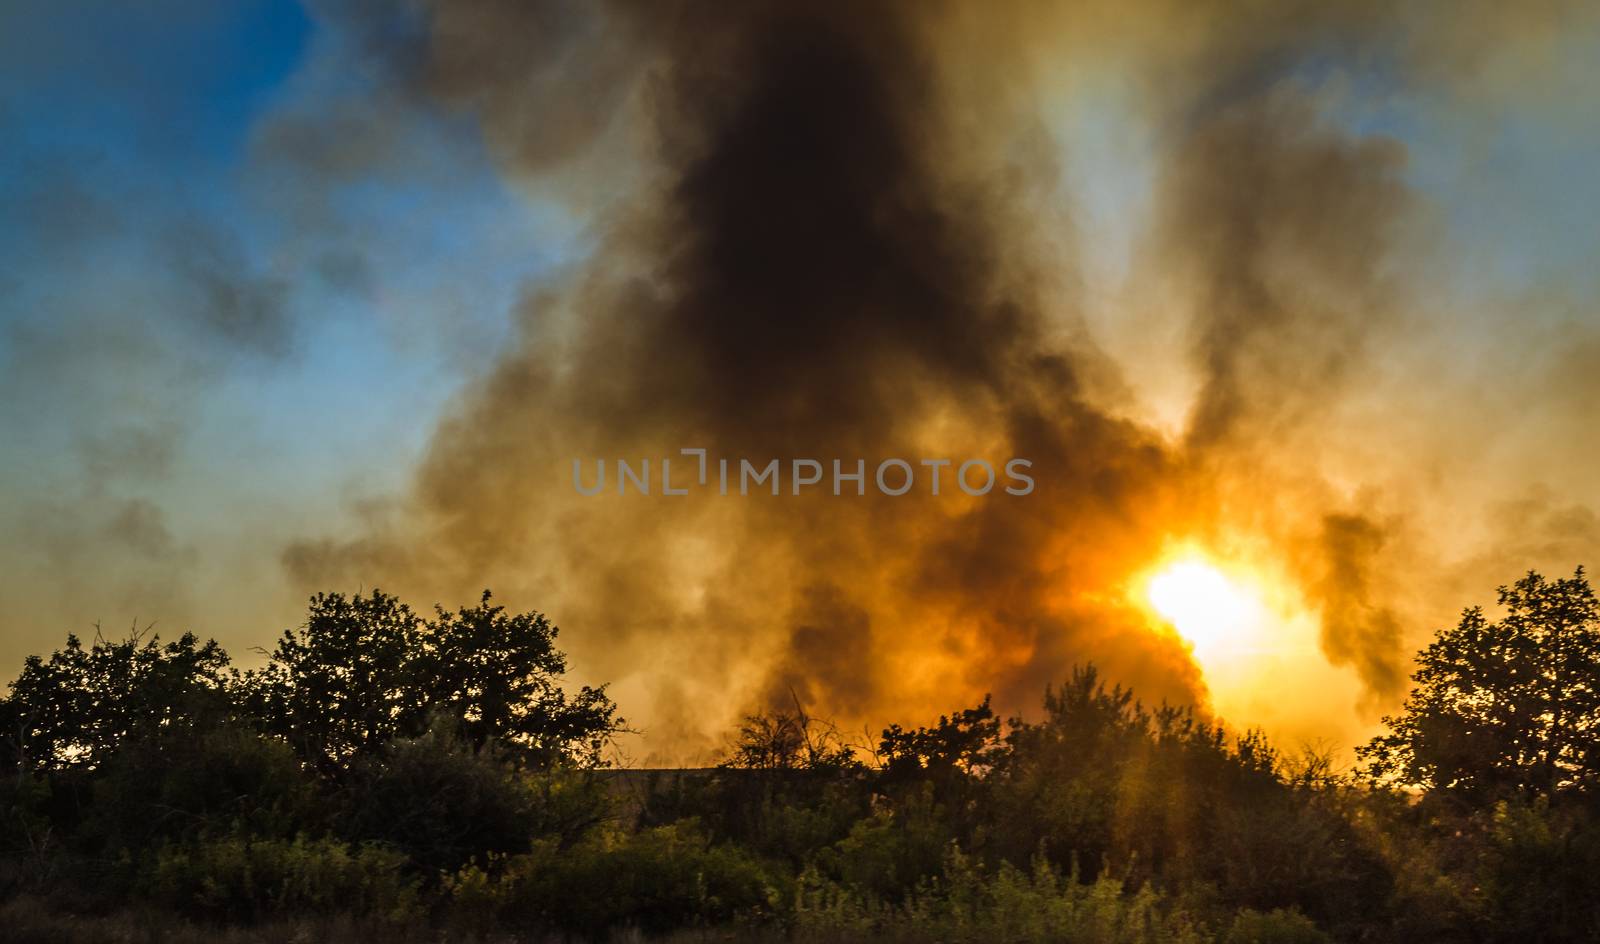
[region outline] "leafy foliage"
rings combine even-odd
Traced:
[[[919,727],[889,726],[868,750],[796,705],[746,717],[718,768],[636,777],[602,768],[598,751],[620,722],[603,688],[565,692],[555,629],[538,614],[510,614],[490,602],[425,618],[384,594],[314,597],[306,625],[286,633],[261,670],[238,673],[218,646],[188,635],[169,645],[140,634],[29,659],[0,709],[10,775],[0,779],[0,898],[26,891],[64,913],[138,904],[195,921],[245,925],[304,917],[364,922],[370,939],[478,940],[554,934],[592,940],[648,933],[764,934],[794,941],[1354,942],[1391,940],[1592,941],[1600,932],[1600,795],[1596,791],[1596,604],[1583,572],[1551,583],[1533,573],[1501,593],[1507,614],[1495,623],[1473,609],[1418,657],[1417,690],[1386,733],[1364,748],[1361,776],[1340,775],[1326,756],[1285,757],[1257,731],[1234,732],[1184,706],[1147,706],[1088,667],[1074,670],[1033,715],[1000,720],[987,699]],[[631,807],[617,802],[624,779],[646,791]]]
[[[321,594],[313,598],[307,624],[282,636],[266,668],[244,679],[251,707],[271,731],[284,737],[320,770],[335,775],[395,739],[423,737],[442,717],[456,726],[459,736],[477,748],[492,744],[533,765],[565,761],[597,763],[605,738],[621,725],[603,689],[584,687],[570,697],[558,684],[566,668],[565,655],[555,648],[556,629],[540,614],[511,614],[491,603],[487,591],[478,605],[452,613],[438,608],[433,619],[423,619],[397,599],[376,590],[368,595]]]
[[[1400,716],[1384,719],[1389,731],[1358,751],[1372,777],[1426,790],[1430,796],[1446,797],[1479,809],[1516,796],[1551,796],[1564,791],[1592,791],[1600,782],[1600,610],[1581,567],[1571,578],[1548,581],[1535,572],[1498,592],[1506,616],[1491,622],[1478,607],[1466,610],[1457,626],[1443,632],[1419,655],[1414,687]]]
[[[781,877],[737,846],[712,844],[691,822],[628,833],[602,830],[566,850],[549,841],[538,844],[531,852],[493,863],[493,871],[472,865],[453,876],[447,884],[458,906],[479,914],[492,912],[508,923],[530,923],[596,938],[616,928],[631,927],[654,933],[698,925],[721,924],[738,919],[756,921],[772,914],[785,899]]]
[[[802,878],[802,890],[796,910],[801,939],[981,942],[1000,940],[1013,942],[1092,941],[1116,944],[1197,944],[1207,938],[1183,911],[1168,907],[1159,894],[1146,886],[1130,893],[1122,881],[1106,876],[1085,884],[1074,872],[1062,873],[1045,858],[1037,858],[1028,872],[1004,862],[991,873],[952,845],[946,852],[940,872],[917,885],[900,903],[886,902],[853,886],[833,884],[811,872]]]
[[[453,871],[478,857],[524,853],[537,836],[570,843],[604,818],[606,798],[596,783],[581,772],[551,771],[536,773],[498,762],[487,749],[460,742],[449,730],[434,730],[420,738],[394,741],[378,756],[362,759],[343,794],[348,805],[341,819],[345,835],[354,840],[382,842],[405,853],[412,864],[426,874]]]
[[[33,770],[92,769],[130,738],[148,735],[160,728],[194,724],[228,712],[228,657],[214,641],[201,642],[191,633],[163,647],[155,637],[137,631],[117,643],[98,638],[86,649],[76,635],[69,635],[65,646],[46,659],[30,655],[4,704],[6,748],[12,763]]]
[[[413,881],[406,877],[404,855],[376,846],[352,846],[330,839],[255,839],[232,837],[191,844],[161,847],[140,871],[136,886],[146,898],[190,914],[249,921],[272,913],[297,912],[379,915],[399,920],[412,916],[419,903]]]
[[[231,721],[198,730],[166,729],[130,741],[108,757],[91,786],[87,812],[76,836],[81,846],[108,854],[151,847],[167,842],[225,835],[245,835],[286,839],[317,823],[323,814],[314,781],[284,741],[263,737],[245,725]]]
[[[1552,809],[1548,800],[1542,797],[1529,801],[1501,801],[1491,812],[1481,871],[1485,918],[1509,940],[1600,940],[1600,831],[1589,812],[1575,808]]]
[[[1333,939],[1302,914],[1292,910],[1279,909],[1265,913],[1243,908],[1221,939],[1220,944],[1329,944]]]

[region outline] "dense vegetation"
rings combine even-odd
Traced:
[[[1572,941],[1600,939],[1600,620],[1583,571],[1562,581],[1531,575],[1502,592],[1502,619],[1471,610],[1420,654],[1413,695],[1348,773],[1316,755],[1284,756],[1257,733],[1233,734],[1183,708],[1148,707],[1085,667],[1048,692],[1036,717],[1002,721],[984,701],[912,730],[891,726],[873,746],[853,746],[798,707],[747,718],[717,770],[644,774],[604,770],[602,750],[621,723],[603,689],[567,690],[555,630],[542,616],[511,614],[491,603],[422,617],[386,594],[314,597],[306,624],[284,635],[261,670],[238,672],[218,645],[192,637],[81,641],[28,661],[0,707],[0,757],[9,772],[0,788],[0,919],[12,940],[559,940],[635,935],[816,941]]]

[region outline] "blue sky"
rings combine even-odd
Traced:
[[[312,127],[329,104],[370,110],[384,83],[361,69],[354,40],[293,2],[169,2],[141,5],[76,2],[7,6],[0,16],[0,134],[0,422],[0,431],[14,446],[0,470],[12,587],[54,585],[62,598],[92,599],[108,621],[156,611],[181,620],[241,565],[256,571],[255,599],[274,599],[273,545],[345,515],[352,499],[396,493],[450,396],[506,342],[519,290],[570,252],[557,214],[508,189],[491,167],[472,122],[412,101],[388,104],[400,129],[379,165],[341,174],[283,155],[284,128]],[[47,606],[26,616],[80,629],[87,607]],[[142,527],[122,545],[112,535],[131,520]],[[254,532],[255,551],[238,551],[240,531]],[[60,626],[26,632],[56,638]]]

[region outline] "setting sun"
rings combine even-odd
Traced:
[[[1156,573],[1149,581],[1147,595],[1150,605],[1199,651],[1229,648],[1242,642],[1245,636],[1253,635],[1264,611],[1258,597],[1216,567],[1198,558],[1176,561]]]

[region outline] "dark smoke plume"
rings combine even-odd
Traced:
[[[1392,304],[1383,279],[1390,221],[1405,208],[1398,144],[1353,140],[1320,125],[1291,65],[1367,34],[1368,14],[1254,15],[1224,31],[1158,3],[1118,19],[1101,6],[1004,5],[967,35],[972,9],[940,4],[568,4],[483,0],[432,4],[415,88],[476,115],[508,174],[535,187],[559,181],[595,222],[589,261],[523,302],[520,337],[437,431],[412,493],[355,537],[299,543],[285,557],[304,583],[400,584],[448,600],[483,584],[552,613],[580,663],[611,679],[645,720],[693,718],[713,732],[741,709],[796,698],[843,721],[883,721],[995,693],[1002,708],[1019,709],[1077,662],[1093,661],[1149,698],[1206,704],[1204,684],[1181,643],[1128,601],[1125,584],[1173,539],[1216,532],[1237,512],[1284,545],[1312,549],[1306,591],[1324,601],[1329,656],[1355,665],[1376,693],[1392,695],[1398,638],[1361,577],[1383,540],[1347,517],[1315,475],[1256,462],[1251,450],[1315,422],[1321,391],[1338,384]],[[1102,359],[1078,338],[1070,241],[1043,211],[1056,168],[1027,88],[1049,47],[1032,33],[1063,36],[1056,53],[1088,56],[1098,40],[1152,49],[1160,58],[1148,106],[1177,146],[1159,190],[1165,209],[1144,263],[1177,273],[1194,301],[1201,394],[1181,445],[1105,410],[1083,382]],[[571,460],[675,456],[682,446],[733,458],[939,458],[1032,459],[1035,494],[865,496],[581,498],[571,489]],[[659,758],[685,758],[707,743],[654,741]],[[1294,502],[1256,501],[1272,483],[1284,483]],[[1167,37],[1162,18],[1194,28]]]

